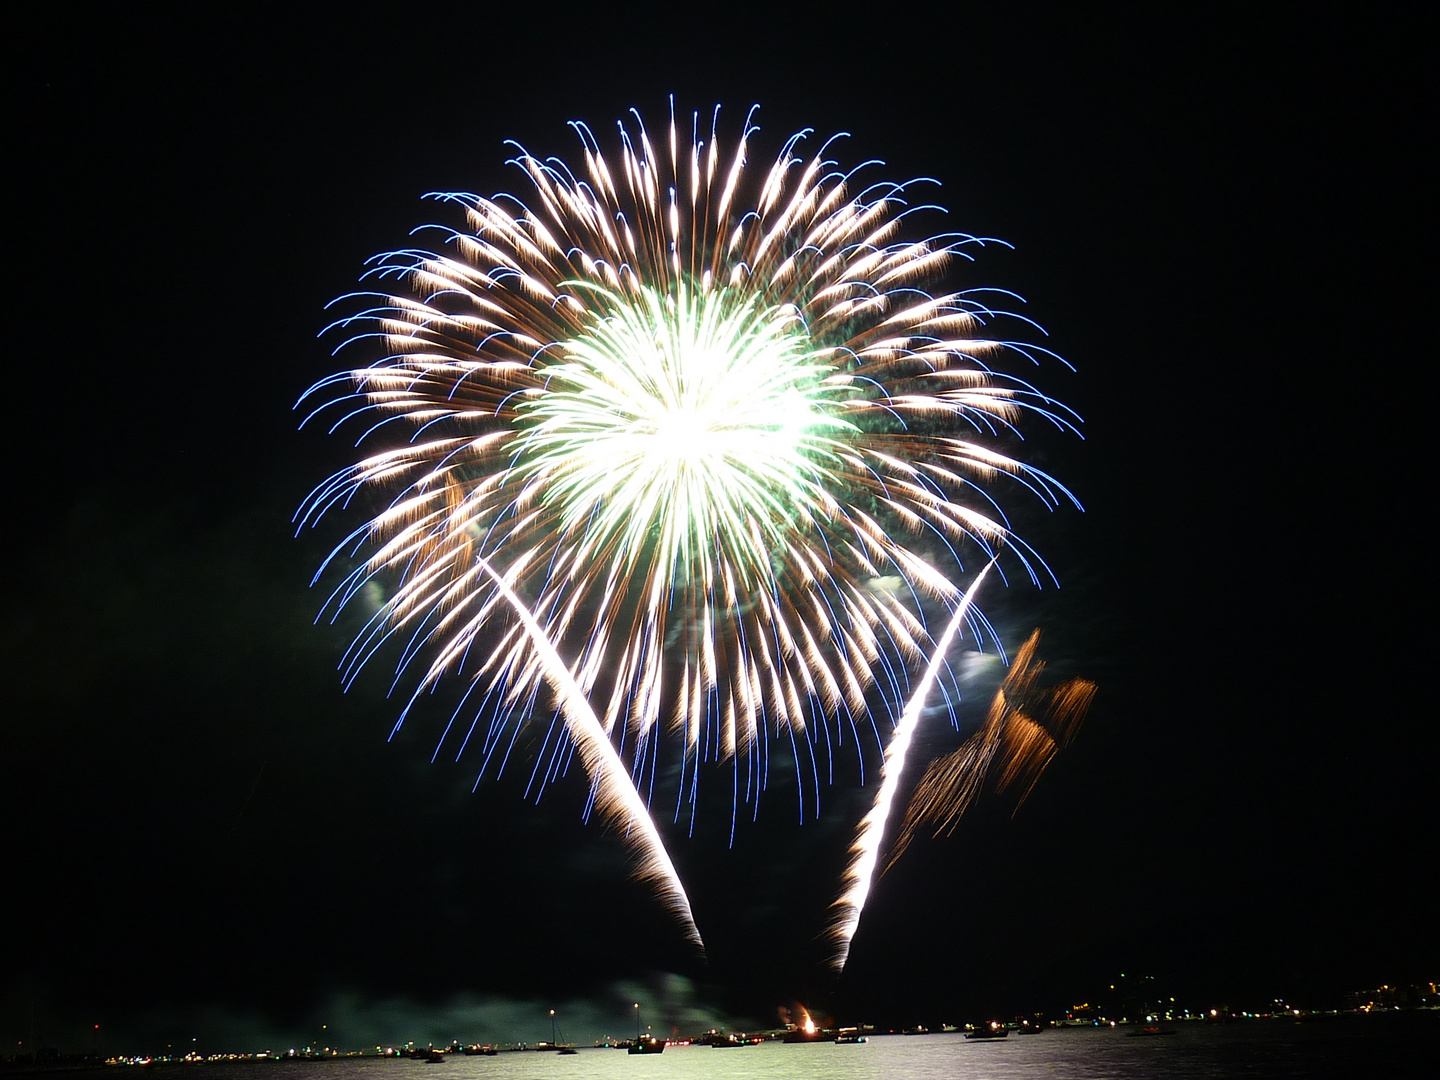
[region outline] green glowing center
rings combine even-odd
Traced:
[[[520,440],[520,469],[543,481],[546,503],[559,503],[564,529],[582,529],[595,541],[620,540],[618,555],[633,563],[647,542],[658,541],[667,580],[718,547],[753,552],[756,535],[779,543],[784,523],[815,510],[815,497],[826,484],[833,438],[852,427],[835,416],[834,404],[849,383],[821,359],[793,310],[761,308],[753,297],[737,300],[724,290],[699,294],[684,288],[670,296],[645,288],[633,299],[597,289],[600,313],[584,334],[560,344],[540,370],[548,388],[520,407],[527,426]],[[751,557],[746,571],[769,573]]]

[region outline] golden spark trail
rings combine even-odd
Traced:
[[[837,912],[828,932],[836,942],[836,950],[830,962],[835,969],[842,970],[848,958],[850,945],[870,890],[888,817],[904,769],[907,752],[928,695],[944,663],[947,652],[962,627],[974,597],[995,561],[991,559],[964,594],[947,627],[937,644],[921,680],[913,693],[886,749],[882,769],[882,781],[873,806],[859,824],[850,862],[842,879],[843,892],[833,905]]]
[[[1096,683],[1073,677],[1048,690],[1039,689],[1039,678],[1046,665],[1036,658],[1041,632],[1036,628],[1017,653],[980,727],[961,748],[931,763],[913,791],[903,824],[888,851],[888,865],[893,865],[923,827],[931,826],[935,836],[952,834],[960,820],[980,794],[992,770],[997,775],[993,787],[997,795],[1013,785],[1021,788],[1015,811],[1019,809],[1054,756],[1072,740],[1097,691]]]

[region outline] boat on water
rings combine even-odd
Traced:
[[[725,1048],[746,1047],[754,1045],[754,1040],[740,1037],[732,1033],[722,1033],[717,1031],[710,1034],[702,1041],[713,1048]]]
[[[444,1050],[434,1049],[430,1049],[424,1056],[425,1063],[440,1063],[444,1061],[446,1056]]]
[[[966,1033],[965,1038],[969,1040],[993,1040],[1006,1038],[1009,1033],[1009,1029],[998,1022],[992,1021],[987,1024],[979,1026],[973,1030]]]
[[[847,1033],[843,1032],[836,1035],[834,1042],[837,1044],[862,1044],[868,1042],[868,1038],[864,1035],[857,1033]]]
[[[1041,1033],[1045,1028],[1044,1023],[1039,1021],[1024,1020],[1020,1027],[1016,1029],[1018,1035],[1036,1035]]]
[[[1175,1035],[1177,1030],[1163,1028],[1158,1025],[1145,1025],[1136,1030],[1126,1032],[1127,1037],[1147,1037]]]
[[[629,1054],[658,1054],[663,1052],[666,1044],[664,1040],[658,1038],[653,1035],[648,1034],[637,1038],[630,1043],[627,1049]]]
[[[559,1029],[557,1016],[555,1010],[551,1008],[550,1013],[552,1024],[552,1038],[549,1043],[539,1043],[535,1049],[543,1051],[555,1051],[562,1055],[572,1055],[578,1053],[574,1044],[564,1041],[563,1036]]]
[[[792,1029],[785,1032],[782,1041],[788,1044],[809,1043],[822,1041],[823,1033],[812,1024]]]

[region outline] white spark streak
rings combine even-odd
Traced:
[[[830,964],[841,971],[848,959],[850,945],[870,890],[889,813],[903,773],[907,753],[927,697],[944,663],[946,654],[961,629],[973,598],[996,560],[992,559],[981,571],[962,597],[946,630],[938,642],[923,676],[910,699],[885,752],[882,768],[882,781],[872,808],[859,824],[850,862],[842,878],[843,893],[833,904],[836,914],[829,931],[837,946]]]
[[[525,604],[484,557],[477,557],[477,564],[494,582],[497,590],[511,606],[542,661],[545,676],[556,693],[567,728],[594,787],[596,810],[621,829],[638,856],[636,876],[656,889],[681,924],[688,938],[703,951],[704,945],[695,922],[688,897],[655,826],[624,765],[573,676]]]

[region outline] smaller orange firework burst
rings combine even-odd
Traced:
[[[956,751],[931,763],[913,792],[902,828],[890,852],[889,865],[893,865],[922,828],[933,828],[932,836],[950,835],[982,790],[994,770],[994,790],[1000,794],[1015,785],[1021,790],[1015,809],[1019,809],[1056,753],[1072,740],[1098,688],[1095,683],[1076,677],[1047,690],[1038,686],[1045,664],[1035,658],[1041,634],[1036,628],[1022,646],[994,698],[982,727]]]

